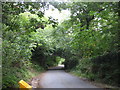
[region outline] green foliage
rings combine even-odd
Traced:
[[[2,85],[3,83],[2,88],[9,88],[7,87],[11,88],[15,87],[14,88],[16,87],[17,89],[19,87],[18,83],[20,80],[24,80],[28,82],[29,82],[31,78],[37,75],[44,70],[43,69],[42,67],[41,67],[37,64],[32,64],[28,66],[21,66],[21,68],[19,68],[9,67],[9,70],[7,65],[7,69],[6,67],[2,67],[4,68],[2,69],[6,71],[3,71],[2,83]]]
[[[73,56],[70,58],[68,58],[70,59],[65,61],[66,69],[71,69],[75,67],[78,63],[79,62],[77,57]]]
[[[2,5],[2,13],[3,17],[2,21],[3,33],[3,41],[2,45],[3,47],[2,51],[3,53],[2,57],[3,69],[3,86],[4,88],[8,87],[12,87],[16,86],[18,81],[22,79],[26,80],[35,75],[31,74],[32,70],[41,71],[46,68],[60,64],[64,61],[65,68],[71,70],[75,70],[81,76],[86,77],[92,80],[98,79],[99,78],[104,80],[105,83],[108,79],[111,83],[112,79],[116,85],[118,85],[117,80],[112,77],[117,77],[119,73],[118,65],[117,67],[118,57],[116,53],[119,53],[119,34],[120,32],[118,27],[119,23],[118,21],[119,17],[119,7],[117,6],[117,2],[102,2],[98,3],[92,2],[74,2],[68,3],[54,2],[48,3],[44,2],[36,3],[29,3],[25,2],[21,3],[16,2],[12,3],[8,2],[4,2]],[[49,9],[49,4],[53,5],[56,8],[61,11],[66,9],[71,12],[70,18],[65,20],[59,25],[57,20],[50,17],[44,17],[44,9]],[[113,73],[109,70],[107,69],[112,69]]]
[[[64,63],[65,61],[65,59],[58,56],[57,55],[56,60],[57,64],[60,65]]]
[[[104,83],[110,84],[114,85],[119,86],[119,82],[120,83],[118,79],[120,74],[119,72],[120,72],[119,66],[118,64],[120,63],[118,57],[119,59],[119,55],[120,53],[118,52],[113,52],[115,53],[110,53],[105,55],[93,58],[89,58],[81,59],[79,63],[72,71],[74,73],[73,71],[75,70],[76,74],[82,77],[85,77],[93,81],[95,80],[100,81]]]
[[[120,83],[118,79],[120,74],[119,71],[120,73],[119,65],[118,65],[120,62],[119,60],[120,52],[111,52],[111,53],[101,56],[97,57],[93,59],[92,58],[93,63],[93,67],[91,68],[93,68],[92,73],[96,74],[97,76],[97,78],[104,79],[102,80],[106,83],[110,83],[111,85],[111,83],[115,85],[115,84],[118,85],[120,84],[118,83]],[[108,81],[110,82],[107,82]]]
[[[48,19],[44,17],[44,15],[42,11],[38,12],[40,7],[44,8],[44,7],[43,3],[17,3],[7,2],[2,4],[3,9],[2,7],[3,13],[2,11],[3,17],[2,21],[3,31],[3,41],[2,46],[3,46],[2,50],[3,52],[2,56],[3,70],[3,88],[14,87],[18,87],[18,81],[20,81],[22,79],[26,80],[30,79],[33,75],[31,75],[31,72],[33,71],[29,71],[30,68],[34,68],[32,69],[41,72],[43,67],[42,67],[37,64],[33,64],[35,63],[31,62],[32,52],[37,45],[41,46],[44,43],[45,46],[46,42],[42,36],[38,35],[40,30],[45,28],[48,25],[54,25],[54,21],[56,25],[58,23],[51,19],[51,20]],[[40,52],[46,53],[46,50],[44,50]],[[43,48],[46,48],[48,49],[47,45],[44,47],[43,45]],[[34,10],[34,11],[31,10],[35,9]],[[40,29],[39,30],[39,31],[36,30]],[[42,62],[43,61],[39,62],[42,63]],[[40,6],[41,4],[42,6]],[[27,9],[27,13],[26,11]]]
[[[114,54],[119,51],[119,25],[118,18],[119,20],[119,14],[118,16],[119,10],[118,3],[106,2],[95,3],[91,2],[86,2],[81,3],[77,2],[72,2],[68,4],[60,3],[59,2],[58,7],[55,2],[53,4],[56,8],[61,9],[69,9],[71,10],[71,14],[70,19],[65,21],[55,30],[54,35],[58,44],[60,51],[58,49],[59,53],[56,55],[60,55],[65,58],[65,65],[66,69],[73,69],[73,71],[78,72],[80,76],[83,76],[88,78],[92,80],[101,79],[102,81],[102,78],[106,84],[109,80],[110,85],[112,83],[115,85],[119,85],[119,83],[117,80],[119,75],[118,62],[118,54],[117,56],[113,58]],[[98,58],[101,57],[103,58],[99,60],[101,62],[95,63],[91,61],[95,58]],[[91,72],[95,69],[97,70],[95,71],[99,73],[95,73]],[[78,65],[76,64],[79,60],[80,63]],[[110,67],[112,71],[113,70],[114,74],[110,71]],[[103,75],[103,77],[98,77],[99,75]],[[61,5],[63,5],[63,8],[60,8]],[[76,59],[72,58],[76,56]],[[94,65],[95,67],[94,69],[93,67]],[[113,76],[115,77],[113,80]],[[95,60],[98,61],[98,59]],[[113,65],[110,64],[114,63],[113,64]]]

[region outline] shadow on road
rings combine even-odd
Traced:
[[[64,65],[60,65],[53,67],[49,67],[48,70],[64,70]]]
[[[45,88],[43,89],[49,88],[47,89],[51,88],[55,88],[54,89],[58,88],[62,89],[60,88],[65,88],[65,90],[69,88],[73,89],[71,90],[76,90],[73,88],[97,88],[97,90],[99,90],[99,87],[96,86],[91,84],[90,82],[84,81],[78,77],[75,76],[68,73],[64,71],[64,65],[60,65],[55,67],[49,67],[47,72],[46,70],[46,72],[41,74],[40,76],[33,78],[32,82],[31,83],[32,87],[35,88],[43,88],[41,89]],[[101,88],[100,90],[102,90]]]

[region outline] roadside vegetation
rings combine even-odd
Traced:
[[[3,88],[14,87],[18,87],[18,82],[22,79],[29,82],[30,78],[34,77],[45,70],[49,67],[54,66],[61,64],[65,64],[65,69],[81,77],[85,77],[92,81],[96,81],[116,86],[120,85],[119,75],[120,76],[120,47],[119,49],[120,41],[120,24],[119,26],[120,20],[120,3],[116,2],[72,2],[68,3],[62,2],[48,2],[50,3],[42,2],[36,3],[30,2],[26,2],[22,3],[18,2],[2,2],[2,35],[3,39],[2,46],[2,63],[3,79],[2,84],[3,82]],[[45,17],[45,10],[49,9],[50,4],[54,7],[53,12],[55,8],[61,12],[63,10],[67,10],[71,13],[69,17],[64,20],[65,21],[60,22],[53,17]]]

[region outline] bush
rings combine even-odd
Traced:
[[[85,58],[80,60],[79,63],[72,71],[76,71],[77,73],[77,75],[79,75],[83,77],[85,77],[93,81],[96,80],[103,82],[107,84],[109,84],[119,86],[120,84],[119,78],[120,74],[120,69],[119,64],[120,66],[120,61],[119,56],[120,58],[120,52],[113,52],[109,53],[105,55],[92,58]]]
[[[74,56],[72,57],[68,60],[65,61],[65,65],[66,67],[64,68],[68,69],[71,69],[75,67],[79,62],[78,57]]]

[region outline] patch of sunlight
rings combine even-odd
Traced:
[[[62,64],[60,65],[57,66],[64,67],[64,64]]]
[[[58,56],[56,58],[57,63],[58,61],[58,66],[61,65],[63,66],[63,64],[65,61],[65,59]]]
[[[70,10],[62,10],[61,12],[56,8],[53,6],[51,4],[49,9],[45,11],[45,16],[48,17],[53,17],[53,18],[58,20],[59,23],[63,22],[65,20],[69,19],[71,13]]]

